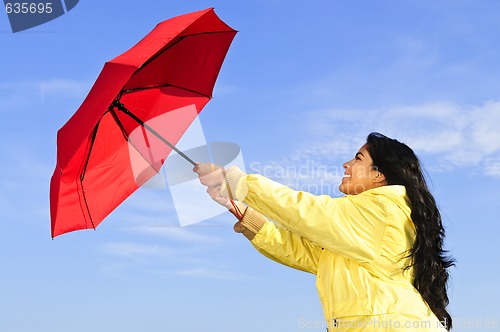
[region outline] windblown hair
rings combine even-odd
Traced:
[[[448,256],[443,247],[443,242],[445,235],[442,219],[434,198],[429,190],[418,159],[413,150],[406,145],[394,139],[389,138],[379,133],[371,133],[367,139],[367,149],[373,161],[373,166],[384,175],[388,185],[402,185],[406,187],[407,196],[411,209],[411,217],[416,230],[416,237],[412,248],[407,255],[411,258],[411,265],[406,268],[413,267],[413,284],[436,316],[445,326],[449,331],[452,327],[452,319],[446,308],[449,302],[447,291],[447,284],[449,277],[447,269],[454,265],[454,259]]]

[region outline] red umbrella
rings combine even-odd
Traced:
[[[174,149],[190,162],[194,163],[174,147],[193,120],[211,98],[214,85],[225,56],[236,32],[217,17],[212,8],[172,18],[159,24],[134,47],[105,64],[93,87],[79,109],[57,133],[57,163],[50,185],[51,226],[52,237],[75,230],[95,228],[103,219],[146,181],[158,172],[168,154]]]

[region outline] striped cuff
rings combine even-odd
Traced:
[[[264,225],[266,223],[267,219],[261,214],[249,207],[248,206],[241,220],[241,225],[242,225],[252,232],[256,234],[257,234]]]
[[[245,178],[246,174],[237,167],[236,166],[232,166],[226,170],[224,176],[224,180],[222,184],[221,183],[221,188],[220,195],[229,198],[233,200],[238,200],[242,201],[245,197],[247,192],[247,188],[246,181],[241,183],[239,189],[238,187],[240,180]]]

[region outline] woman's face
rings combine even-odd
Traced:
[[[343,164],[343,167],[345,171],[344,176],[338,189],[343,193],[349,195],[355,195],[367,190],[386,185],[386,183],[384,175],[372,167],[373,161],[369,153],[365,144],[358,151],[353,159]]]

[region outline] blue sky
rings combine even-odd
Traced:
[[[31,331],[215,331],[324,331],[322,312],[314,285],[314,276],[280,266],[259,255],[244,238],[232,232],[233,217],[228,213],[189,227],[179,227],[169,190],[141,189],[107,218],[96,231],[80,231],[50,239],[49,183],[55,164],[57,131],[79,107],[105,62],[128,49],[161,21],[180,14],[210,7],[238,32],[222,68],[212,99],[200,117],[207,141],[233,142],[240,146],[247,171],[260,172],[299,189],[338,196],[339,167],[363,144],[368,132],[379,131],[409,144],[419,155],[427,171],[447,229],[446,245],[458,262],[451,271],[450,308],[458,330],[500,330],[498,268],[500,248],[498,214],[500,195],[500,24],[500,4],[497,0],[331,1],[278,0],[228,1],[152,1],[130,2],[83,0],[70,12],[47,24],[13,35],[6,14],[0,14],[0,42],[2,53],[0,84],[0,110],[3,124],[0,133],[0,197],[1,219],[0,330],[12,332]],[[498,327],[486,329],[492,323]]]

